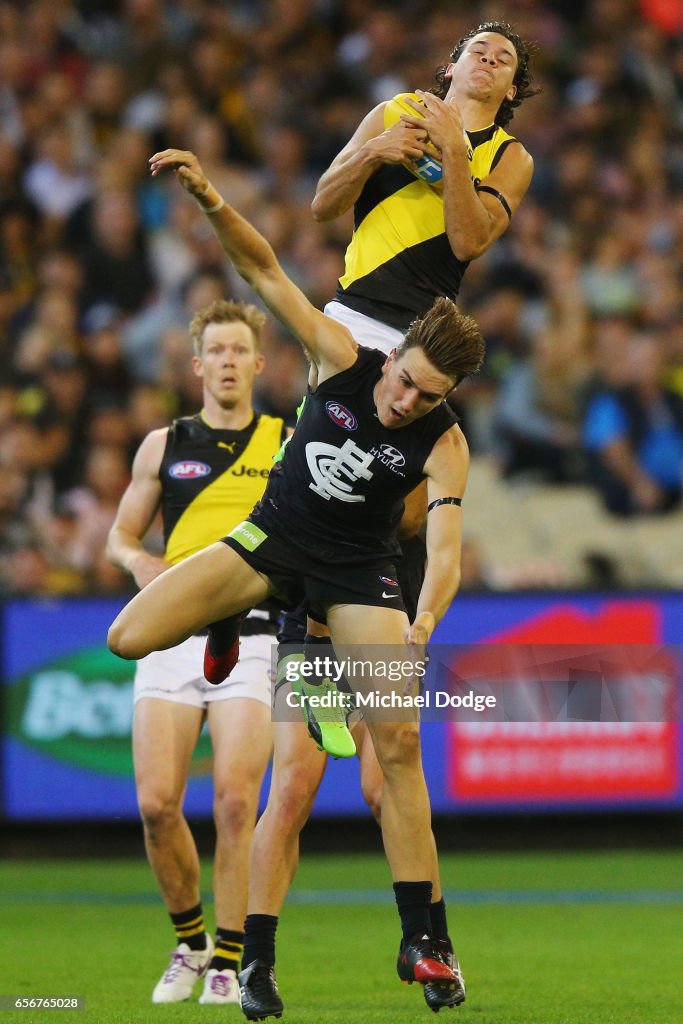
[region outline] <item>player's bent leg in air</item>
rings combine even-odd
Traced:
[[[243,969],[239,976],[242,1009],[249,1020],[260,1020],[270,1016],[280,1017],[284,1008],[275,977],[275,940],[280,911],[297,868],[299,857],[299,834],[309,815],[324,772],[327,758],[310,741],[304,723],[300,721],[277,721],[279,700],[284,696],[285,688],[281,686],[276,694],[274,731],[274,752],[271,785],[267,806],[256,827],[251,850],[248,914],[246,919]]]
[[[261,602],[275,590],[263,576],[255,571],[233,550],[222,542],[217,542],[169,569],[146,586],[129,602],[116,618],[109,631],[108,644],[113,652],[125,659],[140,659],[153,651],[169,649],[214,622],[235,616]]]
[[[403,933],[397,964],[400,980],[425,984],[431,982],[452,984],[457,980],[454,972],[444,961],[438,943],[433,934],[430,916],[433,889],[434,855],[429,798],[422,769],[418,721],[373,721],[368,726],[384,777],[381,818],[384,845],[394,881],[394,887]],[[385,644],[403,647],[408,620],[405,613],[387,608],[353,605],[335,605],[328,610],[328,622],[334,644],[371,645],[379,635]]]
[[[258,656],[258,642],[266,639],[260,636],[246,637],[237,677],[223,692],[245,693],[253,691],[254,695],[211,700],[208,711],[208,720],[214,754],[214,815],[216,830],[216,847],[214,865],[214,897],[216,916],[216,933],[215,948],[206,973],[203,993],[198,1001],[203,1004],[239,1004],[238,974],[242,957],[247,900],[250,848],[256,821],[261,783],[272,749],[272,736],[270,716],[270,687],[268,683],[269,658],[249,657],[251,645]],[[211,697],[220,695],[222,690],[211,692]],[[256,673],[262,677],[249,680]]]
[[[176,931],[177,947],[173,952],[168,966],[153,990],[152,1001],[158,1003],[180,1002],[190,998],[195,984],[206,970],[213,951],[212,939],[205,933],[200,897],[199,864],[196,846],[182,809],[189,764],[201,729],[204,713],[201,707],[147,697],[136,701],[133,726],[133,749],[138,802],[143,825],[146,851],[163,899]]]

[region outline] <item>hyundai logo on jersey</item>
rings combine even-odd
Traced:
[[[195,461],[180,461],[172,465],[169,469],[169,475],[175,479],[195,479],[211,474],[211,467],[203,462]]]
[[[389,462],[391,464],[398,467],[405,465],[405,458],[402,452],[387,443],[380,444],[380,451],[384,457],[383,461]]]
[[[357,421],[354,415],[345,407],[340,403],[336,401],[328,401],[326,404],[326,410],[329,417],[339,426],[346,430],[351,431],[357,429]]]

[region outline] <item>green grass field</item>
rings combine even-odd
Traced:
[[[279,929],[278,978],[285,1005],[283,1024],[406,1024],[415,1020],[468,1024],[671,1024],[683,1020],[683,853],[448,855],[442,860],[444,883],[449,899],[449,922],[468,985],[468,1001],[435,1019],[424,1003],[420,987],[399,984],[394,965],[399,933],[387,869],[381,857],[354,856],[304,859]],[[199,1006],[196,1002],[156,1007],[149,1002],[152,987],[163,970],[174,937],[144,861],[8,862],[0,864],[3,946],[0,995],[78,995],[86,998],[85,1011],[58,1011],[57,1021],[102,1024],[245,1020],[237,1007]],[[12,1010],[0,1013],[0,1024],[54,1020],[56,1011]],[[213,926],[213,908],[206,896],[207,919]]]

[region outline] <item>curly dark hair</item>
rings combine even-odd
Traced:
[[[504,36],[513,44],[517,55],[518,63],[513,82],[517,89],[515,96],[512,100],[504,99],[495,117],[495,123],[504,129],[513,118],[515,109],[528,97],[538,94],[541,90],[532,86],[533,77],[530,68],[530,60],[535,45],[523,41],[510,24],[503,22],[484,22],[472,30],[459,41],[451,54],[449,63],[457,63],[467,43],[473,38],[483,32],[492,32]],[[439,67],[435,73],[435,85],[430,91],[441,99],[445,98],[450,84],[445,75],[448,63]]]

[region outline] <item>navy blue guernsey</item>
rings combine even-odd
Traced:
[[[334,375],[309,392],[295,431],[286,447],[283,461],[272,471],[263,499],[255,508],[259,525],[290,540],[323,561],[351,563],[392,556],[399,551],[395,537],[406,497],[424,478],[423,467],[437,440],[458,421],[456,416],[445,402],[407,426],[391,429],[384,427],[377,416],[373,393],[386,357],[378,351],[359,347],[357,360],[351,367]]]

